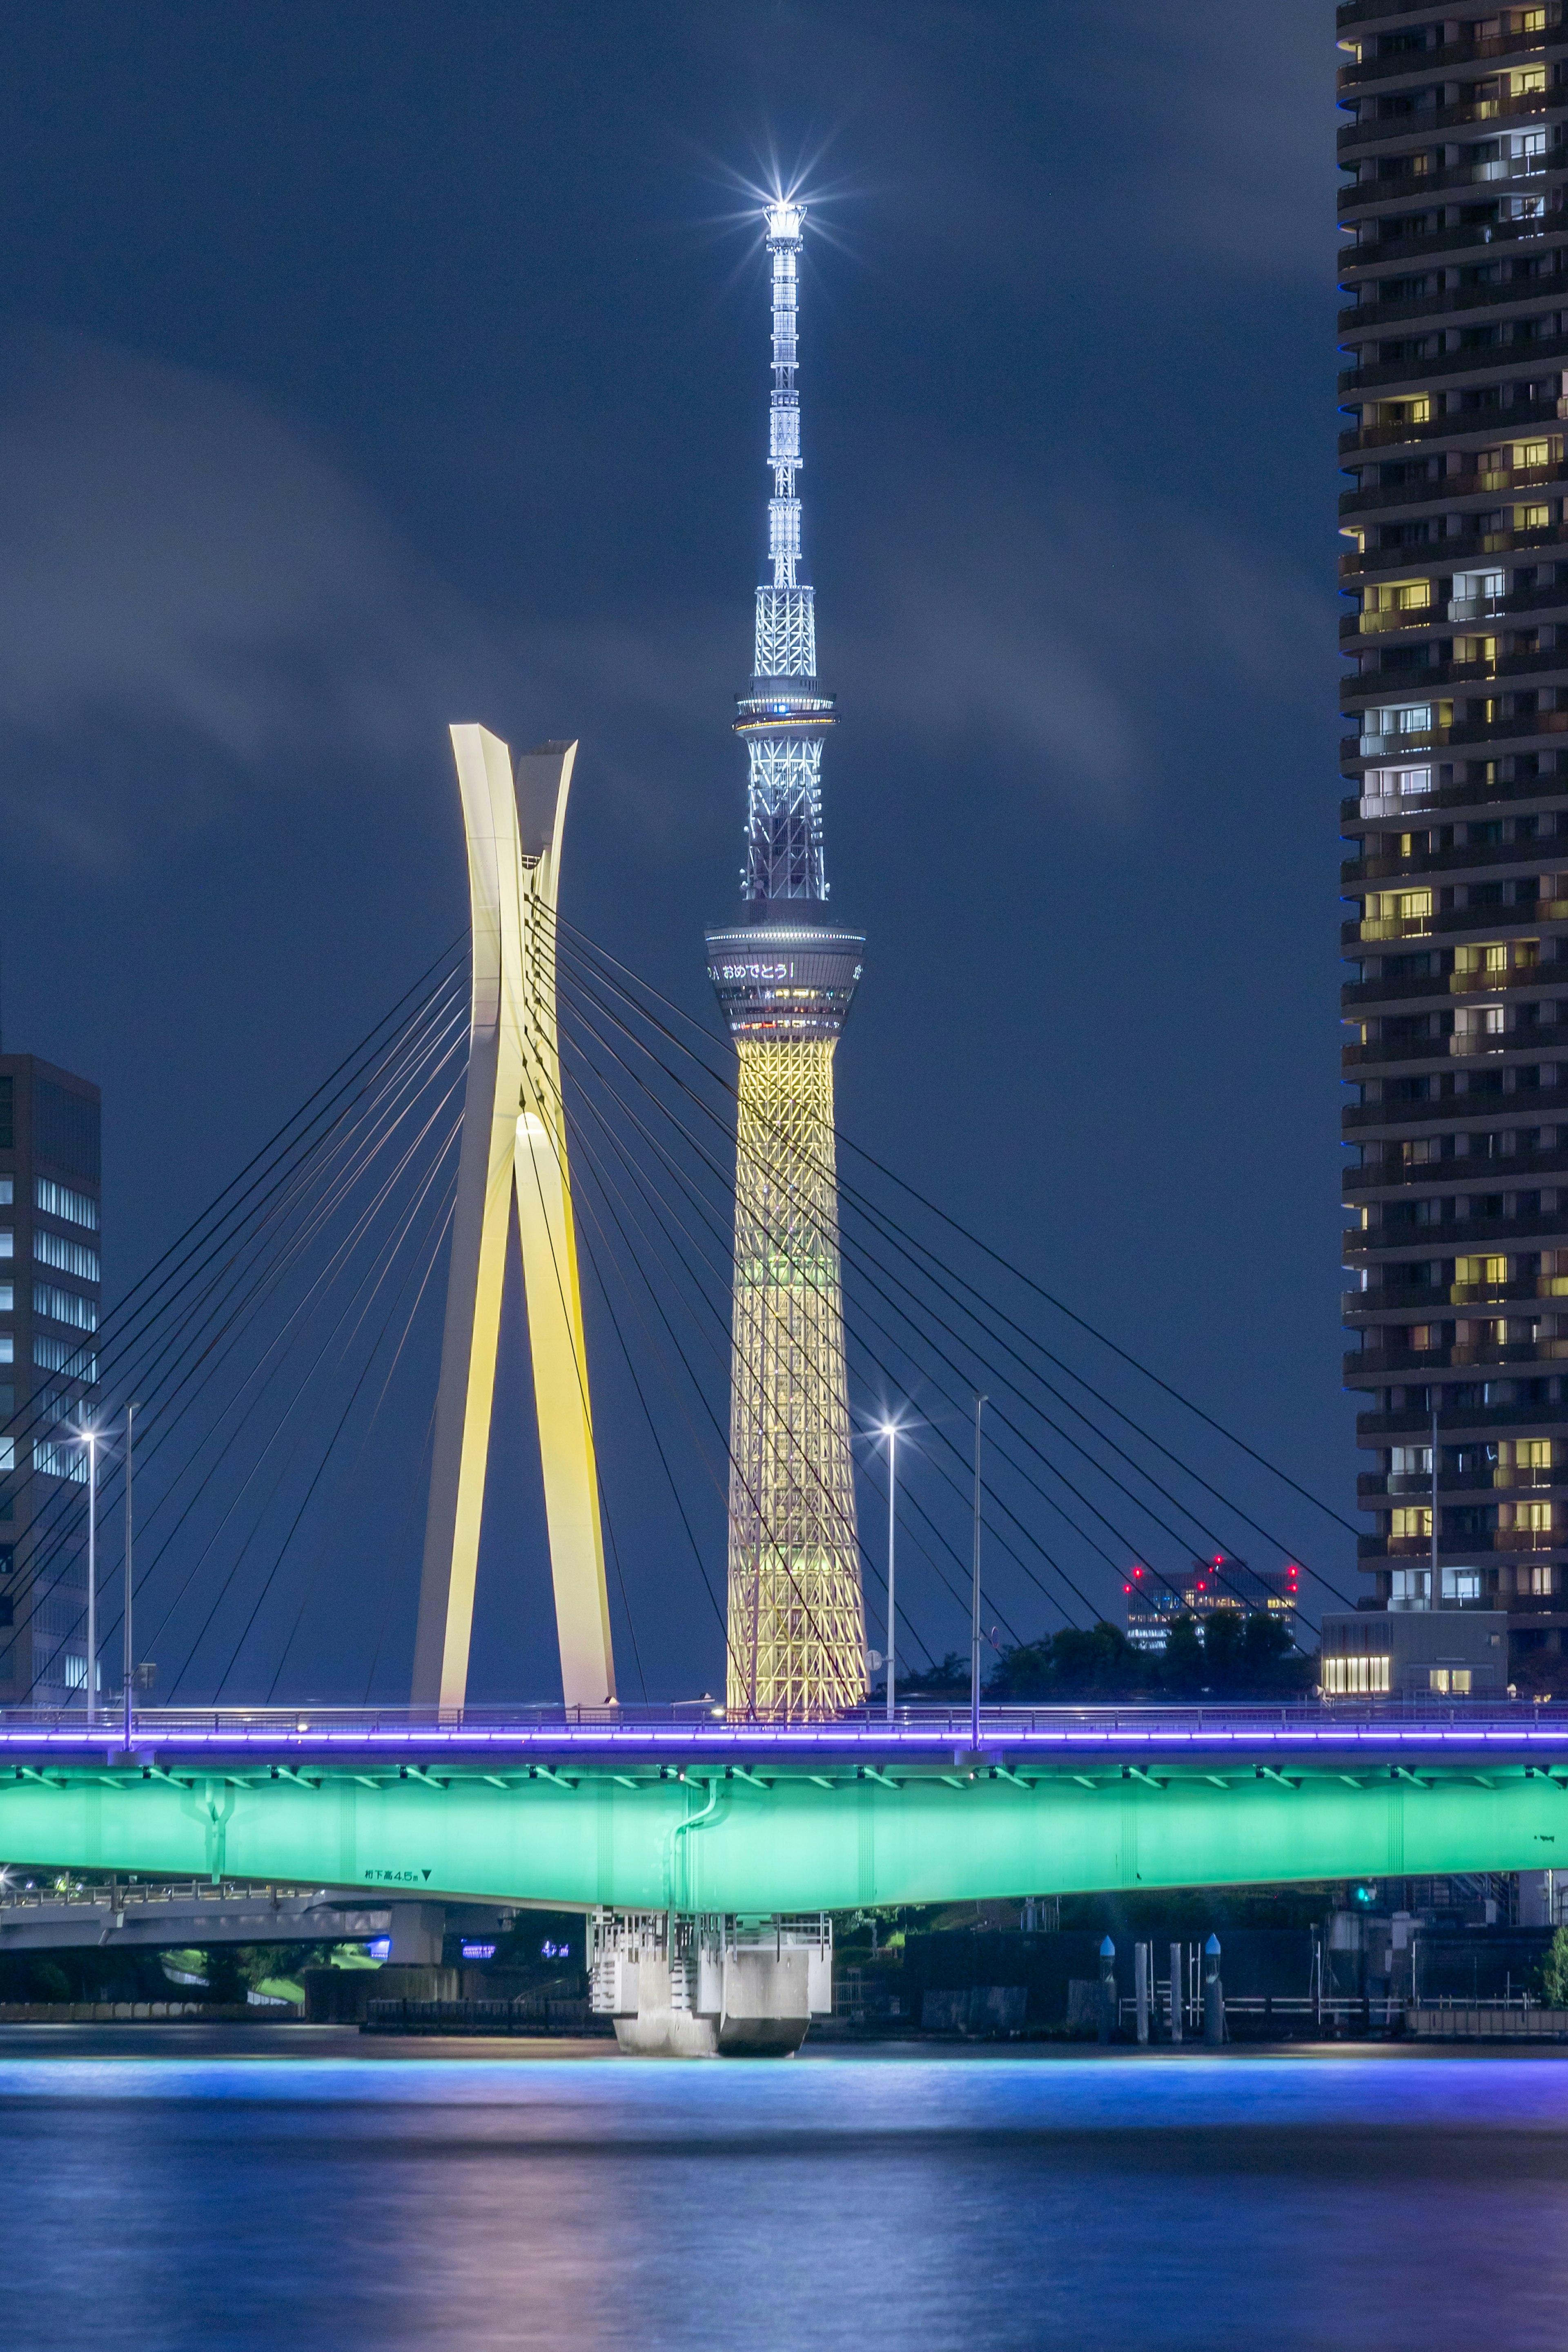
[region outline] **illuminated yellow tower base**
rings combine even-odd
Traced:
[[[452,728],[467,842],[473,932],[473,1002],[470,1048],[413,1684],[414,1704],[455,1710],[465,1698],[506,1258],[514,1196],[518,1220],[562,1681],[567,1706],[597,1708],[615,1700],[615,1684],[558,1048],[554,940],[561,839],[576,744],[549,743],[512,762],[507,746],[479,726]]]
[[[733,1302],[727,1700],[730,1714],[776,1721],[830,1717],[863,1700],[866,1685],[864,1615],[858,1561],[845,1368],[833,1120],[833,1042],[751,1042],[738,1037],[739,1088]]]

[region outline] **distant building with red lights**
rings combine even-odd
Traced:
[[[1201,1630],[1204,1620],[1220,1610],[1240,1611],[1244,1615],[1265,1614],[1289,1621],[1297,1608],[1301,1570],[1295,1563],[1286,1563],[1275,1570],[1258,1570],[1235,1556],[1220,1555],[1196,1560],[1174,1584],[1145,1566],[1134,1565],[1124,1582],[1127,1636],[1133,1647],[1154,1653],[1165,1651],[1171,1624],[1181,1616],[1194,1617]]]

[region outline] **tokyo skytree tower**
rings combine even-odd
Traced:
[[[737,1048],[739,1068],[732,1330],[727,1604],[727,1704],[731,1715],[783,1721],[831,1716],[865,1696],[866,1659],[846,1384],[836,1178],[832,1059],[862,966],[864,937],[829,919],[820,789],[821,743],[834,719],[834,698],[817,683],[813,590],[801,580],[798,357],[798,268],[805,206],[779,200],[765,213],[772,283],[769,545],[772,581],[756,589],[754,677],[737,701],[737,730],[747,746],[749,772],[742,920],[706,932],[709,972]]]

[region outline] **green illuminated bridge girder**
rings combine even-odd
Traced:
[[[1083,1891],[1503,1871],[1568,1864],[1568,1729],[1516,1724],[1489,1736],[1406,1726],[1396,1731],[1128,1735],[1073,1745],[1003,1738],[973,1751],[859,1733],[774,1753],[741,1730],[673,1743],[559,1734],[484,1741],[457,1755],[435,1739],[268,1741],[266,1753],[223,1735],[125,1751],[56,1738],[26,1743],[0,1729],[0,1859],[9,1864],[177,1876],[202,1874],[559,1906],[767,1913]]]

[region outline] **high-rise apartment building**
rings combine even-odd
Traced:
[[[85,1696],[88,1670],[85,1633],[86,1454],[72,1433],[93,1404],[100,1289],[99,1225],[100,1107],[97,1086],[30,1055],[0,1055],[0,1705],[51,1706]]]
[[[1433,8],[1429,0],[1354,0],[1339,8],[1342,192],[1343,531],[1344,687],[1347,864],[1345,1107],[1348,1320],[1360,1343],[1345,1376],[1364,1395],[1360,1503],[1376,1520],[1360,1549],[1378,1601],[1396,1607],[1485,1606],[1508,1612],[1512,1673],[1524,1685],[1560,1680],[1568,1608],[1568,28],[1562,5]]]

